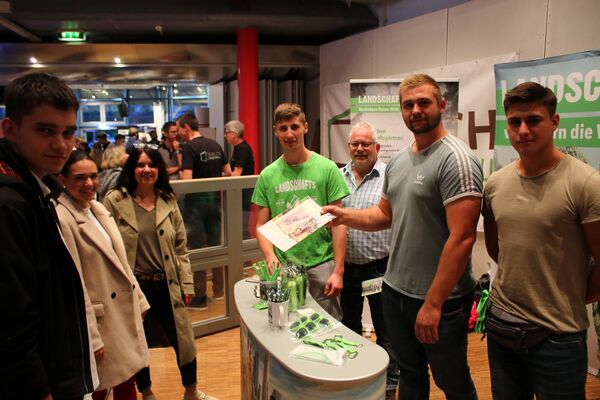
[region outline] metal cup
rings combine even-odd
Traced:
[[[288,309],[289,301],[288,301],[278,303],[276,302],[268,302],[268,321],[272,326],[281,327],[285,327],[289,320],[289,314]]]

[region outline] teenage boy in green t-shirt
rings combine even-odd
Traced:
[[[251,201],[259,206],[256,227],[259,227],[308,196],[312,197],[319,205],[341,205],[341,199],[350,194],[345,181],[335,163],[307,149],[304,142],[304,136],[309,131],[304,112],[298,104],[284,103],[275,108],[274,131],[283,149],[283,155],[263,170],[260,175]],[[341,309],[338,295],[342,289],[346,243],[346,228],[342,224],[328,229],[324,227],[315,232],[286,252],[276,249],[257,229],[256,236],[268,266],[277,261],[294,263],[307,267],[310,294],[324,309],[336,319],[341,320]]]

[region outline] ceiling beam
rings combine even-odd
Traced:
[[[32,42],[42,42],[41,38],[31,32],[20,26],[8,19],[3,16],[0,16],[0,25],[27,39]]]

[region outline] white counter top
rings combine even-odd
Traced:
[[[255,284],[245,281],[239,281],[235,286],[234,293],[236,305],[242,322],[247,328],[250,334],[285,368],[292,374],[307,380],[322,382],[345,382],[357,384],[363,381],[371,380],[381,374],[385,375],[389,359],[388,355],[385,350],[342,325],[330,330],[321,336],[314,337],[317,341],[337,335],[341,335],[348,340],[361,343],[363,347],[358,348],[358,356],[353,359],[347,359],[343,366],[328,365],[319,362],[293,358],[289,356],[290,351],[301,343],[285,328],[270,327],[267,320],[267,309],[259,311],[251,307],[259,301],[253,294]],[[308,292],[305,307],[311,308],[323,316],[328,318],[333,322],[337,322],[313,300]],[[290,313],[290,322],[299,318],[296,313]]]

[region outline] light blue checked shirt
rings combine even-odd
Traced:
[[[370,207],[379,203],[381,196],[385,173],[386,164],[378,159],[370,173],[366,175],[359,185],[357,186],[355,177],[352,170],[352,162],[350,162],[340,170],[346,181],[351,194],[343,199],[342,203],[344,207],[349,208],[361,209]],[[390,241],[390,229],[374,232],[369,232],[348,228],[347,231],[347,240],[346,261],[353,264],[365,264],[388,256]]]

